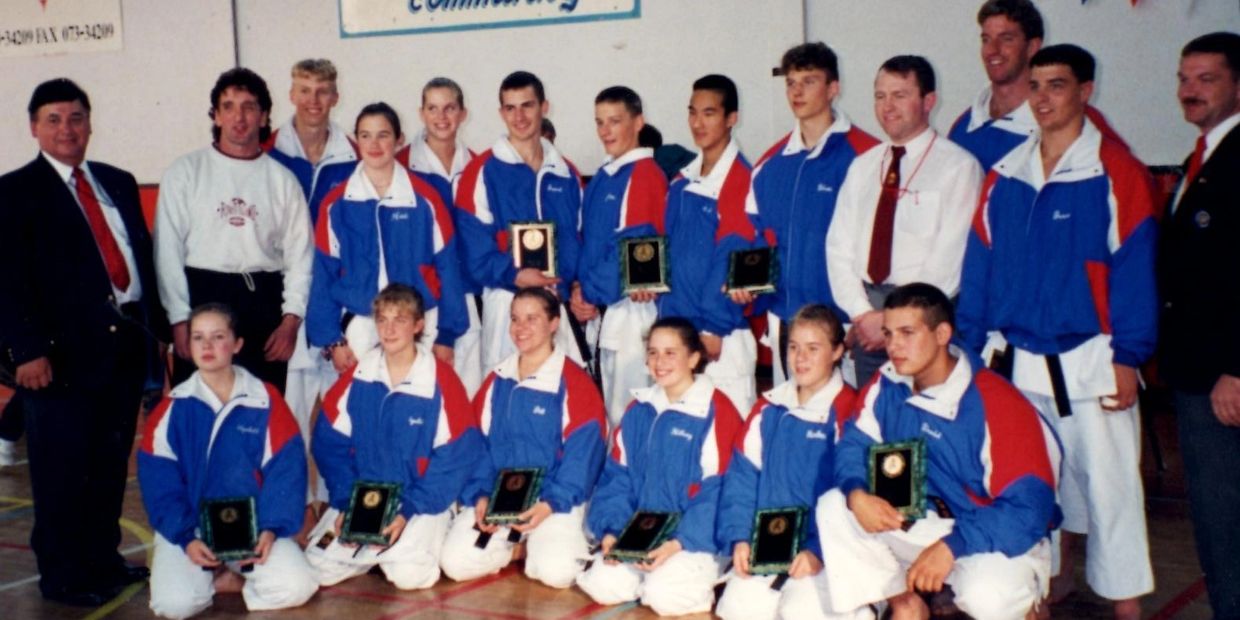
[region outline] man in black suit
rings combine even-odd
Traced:
[[[1165,302],[1162,323],[1162,355],[1160,368],[1172,387],[1186,472],[1196,544],[1215,618],[1240,618],[1240,324],[1237,320],[1240,303],[1240,137],[1240,34],[1218,32],[1197,37],[1182,49],[1178,94],[1186,120],[1201,129],[1196,149],[1186,162],[1186,172],[1165,220],[1161,257],[1162,295]]]
[[[166,340],[167,329],[157,292],[150,235],[144,224],[135,178],[128,172],[84,158],[91,131],[89,98],[69,79],[45,81],[36,88],[29,103],[30,127],[41,151],[31,163],[0,178],[0,355],[13,367],[24,409],[35,517],[31,541],[41,575],[40,588],[45,598],[75,605],[96,606],[106,602],[127,585],[148,577],[147,568],[128,566],[117,551],[121,536],[118,524],[141,394],[155,355],[156,339]]]

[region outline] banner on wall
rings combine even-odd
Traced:
[[[640,0],[338,0],[341,37],[358,37],[514,27],[617,19],[636,18],[640,16]]]
[[[0,57],[28,56],[122,50],[123,46],[121,0],[3,0],[4,10],[0,12]]]

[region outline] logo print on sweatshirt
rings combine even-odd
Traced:
[[[241,198],[235,197],[229,201],[221,202],[217,208],[217,215],[234,227],[241,227],[245,225],[247,219],[252,220],[256,220],[258,215],[258,210],[257,206],[249,204]]]
[[[693,440],[693,435],[687,431],[678,427],[673,427],[670,433],[670,435],[674,437],[679,437],[691,441]]]

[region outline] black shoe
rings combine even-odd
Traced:
[[[123,589],[129,585],[147,580],[150,576],[150,569],[144,566],[135,566],[122,563],[109,571],[101,581],[106,586],[116,586]]]
[[[42,592],[45,599],[67,605],[81,607],[99,607],[113,599],[119,591],[117,588],[105,587],[94,589],[79,589],[64,587]]]

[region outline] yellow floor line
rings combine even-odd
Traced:
[[[146,582],[139,582],[130,585],[110,601],[87,615],[83,620],[98,620],[107,616],[130,600],[135,594],[146,586]],[[145,544],[151,544],[153,540],[153,535],[150,530],[135,522],[123,517],[119,521],[120,526],[133,534]],[[147,548],[147,567],[152,565],[153,545]]]

